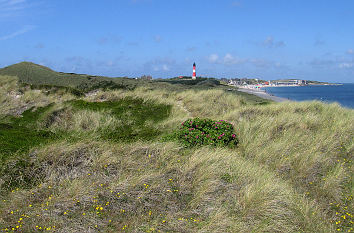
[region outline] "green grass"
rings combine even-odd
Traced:
[[[22,153],[27,152],[30,148],[41,144],[47,142],[51,139],[53,139],[53,134],[46,130],[37,129],[36,123],[43,113],[47,111],[51,106],[39,108],[37,110],[31,109],[24,112],[20,118],[10,117],[12,118],[7,119],[4,123],[0,123],[0,161],[4,162],[6,160],[13,154],[18,153]]]
[[[133,89],[100,90],[95,94],[68,102],[56,97],[60,93],[53,93],[50,99],[40,93],[29,98],[31,106],[37,106],[33,101],[45,103],[51,100],[56,103],[47,110],[39,108],[39,112],[26,111],[23,117],[17,118],[17,126],[59,133],[66,132],[70,135],[18,152],[2,167],[0,178],[1,191],[0,224],[2,230],[19,227],[22,232],[52,231],[65,232],[155,232],[345,232],[352,231],[354,208],[352,199],[354,194],[352,161],[354,150],[354,110],[343,108],[336,104],[326,104],[319,102],[295,102],[273,103],[248,95],[242,95],[226,86],[200,88],[195,85],[173,84],[166,82],[145,82],[146,86]],[[188,148],[174,142],[161,141],[159,135],[176,130],[184,120],[195,117],[225,120],[233,124],[239,142],[235,148],[215,148],[207,146]],[[10,110],[17,102],[7,93],[17,90],[14,81],[5,84],[0,93]],[[12,111],[4,111],[0,117],[3,129],[14,123],[7,115]],[[25,94],[34,92],[24,89]]]
[[[89,110],[103,112],[110,115],[116,119],[120,120],[120,123],[101,131],[101,138],[117,141],[122,140],[127,141],[131,141],[140,139],[145,140],[151,140],[161,134],[161,130],[155,127],[155,125],[169,116],[171,110],[171,106],[163,104],[157,104],[152,101],[144,101],[143,99],[126,97],[126,98],[115,101],[97,102],[88,102],[81,100],[74,101],[71,103],[74,109]]]
[[[47,67],[39,65],[29,62],[22,62],[17,64],[16,64],[0,69],[0,75],[17,76],[22,83],[33,85],[35,87],[48,86],[65,87],[70,88],[74,93],[87,92],[98,88],[107,89],[134,89],[138,82],[132,79],[118,78],[111,78],[99,76],[94,76],[82,74],[68,73],[57,72],[52,70]]]
[[[36,109],[32,108],[24,112],[21,117],[5,117],[0,124],[0,174],[5,182],[1,191],[10,190],[16,187],[28,188],[40,181],[39,176],[32,174],[35,169],[30,157],[26,155],[31,148],[39,147],[54,141],[67,140],[74,142],[90,136],[91,134],[86,133],[78,135],[71,131],[63,130],[54,132],[45,125],[51,124],[55,116],[61,110],[56,106],[52,104],[45,107],[40,107]],[[171,106],[156,103],[136,98],[125,98],[117,101],[107,102],[88,102],[81,100],[72,101],[68,103],[73,107],[73,111],[86,110],[110,115],[116,119],[121,120],[119,124],[110,125],[110,128],[102,128],[99,132],[99,137],[103,140],[117,141],[152,140],[161,134],[161,130],[157,128],[153,125],[168,117],[170,112]],[[16,178],[19,176],[23,177],[20,179]]]
[[[40,176],[36,173],[37,169],[33,169],[33,164],[30,157],[28,155],[29,150],[34,147],[42,146],[48,143],[59,139],[58,136],[47,130],[37,128],[37,121],[53,106],[51,105],[45,107],[41,107],[35,110],[32,108],[24,112],[20,118],[10,117],[3,119],[3,123],[0,122],[0,177],[2,177],[3,183],[0,183],[1,190],[0,193],[5,193],[9,190],[20,187],[25,188],[29,188],[40,181]]]

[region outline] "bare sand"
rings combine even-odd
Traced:
[[[279,102],[290,101],[289,99],[278,97],[271,95],[263,91],[256,90],[243,88],[238,88],[237,91],[239,91],[255,95],[265,99],[274,100],[272,101]]]

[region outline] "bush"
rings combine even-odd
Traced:
[[[179,140],[188,146],[202,145],[225,146],[235,146],[238,142],[234,129],[232,125],[224,120],[216,121],[209,119],[202,119],[197,118],[193,119],[189,119],[182,123],[180,128],[177,133],[177,136]]]

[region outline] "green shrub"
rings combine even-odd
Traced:
[[[188,146],[202,145],[225,146],[235,146],[238,142],[233,126],[229,123],[223,120],[216,121],[209,119],[203,119],[196,118],[192,119],[189,119],[182,123],[180,128],[177,133],[177,136],[179,140]]]

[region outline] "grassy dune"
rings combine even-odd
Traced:
[[[0,167],[1,202],[0,207],[0,226],[1,231],[36,232],[46,231],[65,232],[339,232],[351,232],[353,225],[353,172],[352,161],[353,153],[354,111],[343,108],[336,104],[325,104],[318,102],[295,102],[275,103],[263,102],[257,98],[226,91],[222,88],[208,89],[190,88],[173,90],[173,84],[166,83],[166,88],[151,85],[130,90],[122,89],[96,92],[79,98],[67,93],[49,93],[28,89],[21,89],[16,80],[10,77],[0,77],[0,124],[14,126],[15,119],[28,119],[25,115],[37,115],[29,127],[22,126],[35,132],[42,131],[55,135],[54,139],[35,144],[25,146],[25,151],[20,145],[17,151],[6,152]],[[186,148],[177,142],[164,138],[190,117],[206,117],[218,120],[227,120],[233,124],[240,142],[235,149],[208,147]],[[23,117],[13,119],[13,110],[18,103],[35,108],[25,112]],[[17,97],[10,93],[22,92]],[[45,112],[40,110],[49,104]],[[150,135],[143,132],[155,132]]]
[[[130,79],[126,78],[111,78],[99,76],[95,76],[83,74],[69,73],[58,72],[54,71],[47,67],[36,64],[29,62],[22,62],[0,69],[0,75],[5,76],[17,76],[21,83],[28,84],[35,88],[39,87],[42,88],[48,88],[57,87],[64,88],[73,93],[79,94],[99,88],[112,89],[132,89],[140,83],[139,80]]]

